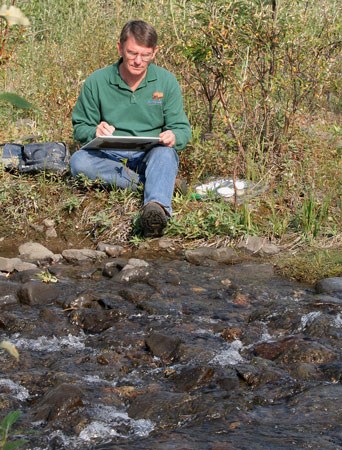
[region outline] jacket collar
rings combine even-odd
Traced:
[[[117,62],[112,65],[112,69],[110,77],[110,83],[118,86],[123,89],[127,89],[127,85],[126,84],[121,77],[119,71],[119,66],[122,60],[122,58],[120,58]],[[148,82],[155,81],[157,78],[156,70],[156,66],[154,63],[150,63],[148,66],[146,75],[142,82],[141,81],[140,87],[144,87],[146,86]]]

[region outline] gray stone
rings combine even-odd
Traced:
[[[199,265],[204,263],[208,260],[216,261],[222,263],[231,263],[237,261],[237,256],[235,250],[231,248],[227,247],[216,248],[206,247],[201,247],[191,250],[187,250],[185,253],[186,260],[193,264]]]
[[[116,245],[105,243],[99,243],[97,246],[96,250],[103,252],[105,252],[108,256],[113,257],[117,257],[121,255],[124,251],[124,247],[120,246],[121,245]]]
[[[57,237],[57,233],[54,227],[50,227],[46,229],[45,234],[47,238],[53,238]]]
[[[84,248],[86,249],[68,249],[63,251],[62,254],[63,258],[67,260],[69,262],[77,262],[94,261],[102,259],[106,257],[106,253],[100,251]]]
[[[136,267],[129,265],[129,267],[125,266],[125,270],[123,270],[115,277],[117,281],[122,282],[131,282],[144,281],[149,277],[150,273],[150,271],[145,267]]]
[[[8,258],[0,257],[0,272],[12,273],[12,272],[16,271],[20,272],[23,271],[37,268],[36,264],[24,262],[21,259],[17,258]]]
[[[260,254],[273,255],[279,253],[280,249],[277,245],[271,243],[264,237],[252,236],[248,236],[245,241],[242,241],[238,246],[238,248],[243,249],[251,253],[256,254]]]
[[[46,304],[51,303],[59,298],[62,292],[66,288],[55,284],[49,284],[43,283],[39,281],[29,281],[22,286],[19,290],[18,293],[19,302],[23,304],[32,305]]]
[[[147,267],[150,265],[147,262],[141,259],[134,258],[130,258],[128,261],[128,265],[132,266],[133,267]],[[126,267],[122,268],[125,269],[125,268]]]
[[[48,249],[42,245],[38,243],[33,242],[29,242],[19,246],[19,254],[24,258],[31,260],[48,260],[52,259],[54,255],[53,252]]]

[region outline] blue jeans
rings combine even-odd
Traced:
[[[70,163],[71,174],[74,176],[82,174],[93,180],[99,179],[106,184],[122,188],[130,188],[135,191],[140,183],[144,183],[144,204],[153,201],[162,205],[171,217],[172,211],[171,205],[176,176],[178,171],[179,158],[175,149],[164,146],[156,146],[147,152],[120,150],[95,150],[81,149],[77,151],[71,156]]]

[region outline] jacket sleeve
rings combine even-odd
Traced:
[[[99,105],[99,101],[97,93],[97,89],[91,86],[91,80],[86,80],[82,88],[72,114],[72,123],[74,131],[74,139],[84,144],[85,144],[95,138],[96,130],[97,125],[100,123],[101,117]]]
[[[184,149],[191,138],[191,129],[189,121],[185,113],[183,105],[183,99],[181,89],[178,82],[174,76],[172,75],[168,81],[168,87],[164,104],[164,130],[171,130],[174,132],[176,139],[176,144],[175,146],[176,150],[180,150]]]

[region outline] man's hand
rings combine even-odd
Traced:
[[[176,143],[176,139],[174,134],[171,130],[167,130],[159,134],[160,141],[162,144],[168,147],[174,147]]]
[[[102,121],[96,128],[96,137],[103,136],[108,136],[112,135],[115,130],[115,127],[111,125],[110,125],[106,122]]]

